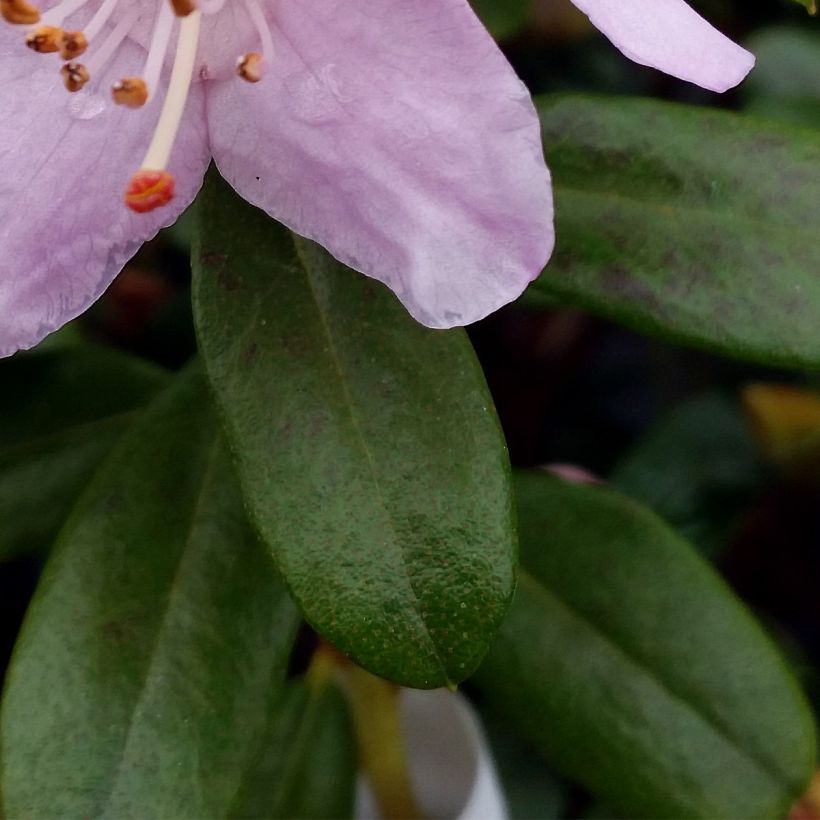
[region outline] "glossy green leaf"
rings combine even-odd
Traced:
[[[167,373],[141,360],[115,351],[75,344],[63,348],[22,356],[0,363],[0,561],[27,550],[40,550],[49,545],[94,470],[137,412],[167,380]]]
[[[552,261],[535,286],[565,304],[579,306],[644,332],[740,357],[792,366],[820,365],[820,334],[816,331],[820,305],[820,247],[811,223],[820,193],[820,134],[711,109],[681,106],[649,100],[559,97],[543,99],[540,106],[546,155],[554,175],[558,246]]]
[[[432,687],[463,679],[477,667],[511,598],[515,553],[507,454],[482,374],[464,331],[431,331],[413,322],[389,290],[339,264],[317,246],[294,235],[236,197],[219,178],[210,177],[201,203],[198,248],[195,253],[195,309],[201,348],[238,463],[245,499],[289,586],[312,625],[330,641],[373,672],[411,686]]]
[[[262,547],[247,525],[237,484],[201,376],[188,372],[163,393],[126,433],[103,464],[62,530],[22,630],[7,680],[0,729],[4,815],[9,817],[214,818],[227,815],[281,686],[298,616]]]
[[[571,777],[582,782],[616,810],[629,817],[744,818],[781,818],[806,785],[815,761],[815,732],[807,705],[772,644],[725,584],[688,544],[650,512],[611,489],[568,485],[543,474],[524,474],[517,481],[523,568],[515,601],[476,679],[486,700]]]
[[[356,744],[351,716],[344,696],[332,682],[296,682],[289,685],[270,728],[264,747],[246,776],[230,814],[234,818],[297,820],[319,818],[336,820],[353,816],[357,768]]]

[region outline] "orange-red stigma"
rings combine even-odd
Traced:
[[[166,205],[173,199],[175,190],[175,177],[167,171],[161,170],[140,169],[132,177],[124,196],[125,203],[131,210],[141,214],[150,212]]]
[[[136,109],[144,108],[156,98],[158,90],[165,84],[165,98],[140,170],[133,175],[123,196],[124,204],[134,212],[144,214],[169,204],[174,198],[175,178],[167,169],[178,133],[189,92],[195,75],[202,17],[219,14],[227,0],[154,0],[157,10],[152,34],[141,72],[115,81],[110,88],[111,99],[118,105]],[[41,15],[38,0],[0,0],[0,19],[15,26],[27,26],[26,45],[39,54],[59,54],[63,62],[60,72],[66,91],[77,94],[104,72],[123,43],[144,15],[131,0],[124,4],[119,0],[59,0]],[[273,41],[261,0],[240,0],[258,34],[261,50],[244,53],[238,61],[237,74],[245,80],[254,84],[262,79],[265,65],[273,56]],[[174,28],[178,28],[176,49],[169,79],[164,84],[162,77]],[[75,27],[75,15],[88,4],[96,8],[94,13],[86,16],[84,29]],[[121,15],[114,16],[120,3],[127,7]]]

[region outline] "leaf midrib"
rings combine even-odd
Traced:
[[[525,586],[538,597],[547,598],[551,604],[560,606],[575,620],[580,622],[610,648],[613,653],[622,657],[625,661],[658,686],[672,701],[682,705],[729,745],[736,750],[767,778],[791,793],[796,790],[788,775],[774,768],[771,762],[748,750],[734,735],[729,727],[711,715],[698,704],[678,693],[673,684],[658,674],[639,657],[634,655],[605,631],[599,624],[592,620],[552,589],[543,584],[522,566],[519,570],[519,584]]]
[[[771,218],[755,217],[726,208],[712,208],[702,205],[685,206],[680,204],[645,199],[618,191],[590,189],[554,181],[552,187],[558,198],[561,192],[582,197],[601,199],[607,201],[627,203],[636,208],[650,211],[659,215],[672,215],[676,216],[695,215],[712,220],[718,219],[732,223],[741,222],[750,226],[757,233],[782,234],[788,238],[795,234],[805,236],[810,242],[807,247],[816,247],[816,232],[810,227],[791,224],[784,226]],[[559,200],[557,206],[560,211],[561,205]]]
[[[347,377],[329,325],[315,286],[312,269],[301,248],[300,241],[294,234],[290,233],[298,262],[305,273],[305,278],[315,305],[334,365],[337,371],[355,433],[360,442],[378,498],[378,502],[384,511],[386,520],[393,536],[392,540],[401,553],[399,562],[404,572],[409,589],[415,602],[414,610],[422,627],[423,633],[441,670],[444,681],[448,686],[451,682],[446,665],[432,636],[422,611],[421,601],[416,590],[401,548],[401,544],[391,510],[383,494],[381,486],[381,477],[373,454],[364,433],[357,405],[350,390]]]
[[[180,590],[184,576],[183,568],[187,563],[191,547],[200,522],[206,490],[211,485],[220,445],[220,436],[215,434],[214,439],[207,457],[198,490],[191,508],[190,518],[184,543],[179,554],[179,559],[168,589],[163,608],[163,613],[157,627],[155,638],[149,653],[144,675],[132,708],[127,732],[121,747],[121,752],[110,777],[107,801],[105,810],[100,812],[98,816],[111,816],[111,802],[116,791],[131,742],[136,722],[135,718],[140,710],[154,676],[154,672],[160,647],[167,630],[169,617]]]

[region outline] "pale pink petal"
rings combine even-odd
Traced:
[[[713,91],[723,92],[741,82],[754,65],[754,57],[715,29],[682,0],[571,0],[575,5],[589,16],[591,22],[628,57],[638,63],[655,68]]]
[[[300,0],[269,4],[276,53],[265,79],[255,86],[229,81],[207,86],[207,107],[212,149],[221,172],[243,196],[298,232],[319,241],[343,262],[389,285],[421,323],[438,328],[471,323],[516,297],[544,266],[553,244],[551,191],[541,148],[538,121],[529,95],[464,0]]]
[[[35,55],[22,45],[22,31],[2,25],[0,29],[0,74],[4,79],[0,103],[0,357],[31,346],[85,310],[98,297],[137,249],[161,227],[171,223],[196,194],[209,159],[201,86],[194,89],[170,167],[177,178],[177,199],[168,207],[147,215],[135,215],[125,207],[121,199],[131,173],[139,167],[160,109],[155,104],[139,111],[121,109],[110,103],[106,92],[114,78],[132,74],[140,68],[145,53],[133,43],[124,44],[107,74],[100,78],[99,93],[84,91],[72,96],[63,89],[59,76],[60,62],[51,55]]]

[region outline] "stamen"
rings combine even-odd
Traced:
[[[267,65],[273,61],[274,48],[271,33],[264,13],[257,0],[244,0],[246,8],[259,36],[262,46],[262,53],[250,52],[240,56],[237,61],[236,71],[239,77],[251,83],[259,82],[263,77]]]
[[[38,9],[26,0],[0,0],[0,14],[6,22],[17,25],[34,25],[40,21],[40,14]]]
[[[238,57],[236,68],[236,72],[239,77],[250,83],[258,83],[263,77],[265,64],[262,55],[256,52],[252,52]]]
[[[88,41],[94,40],[103,29],[105,25],[116,8],[118,0],[105,0],[98,10],[85,27],[83,32]]]
[[[146,83],[140,77],[127,77],[115,83],[112,87],[112,95],[113,99],[116,104],[131,108],[141,108],[148,101],[149,93]]]
[[[135,8],[131,7],[128,11],[84,65],[77,63],[68,63],[61,71],[67,91],[74,92],[79,91],[88,81],[92,75],[98,72],[107,64],[138,20],[139,14]]]
[[[244,0],[249,15],[258,33],[262,46],[262,55],[264,60],[268,63],[272,62],[274,55],[274,48],[273,41],[268,21],[262,8],[257,0]]]
[[[147,97],[146,102],[154,97],[160,77],[174,23],[176,18],[169,3],[163,2],[161,5],[149,47],[149,51],[142,74],[143,81],[146,88]],[[188,20],[190,16],[182,19]]]
[[[195,0],[170,0],[174,13],[177,17],[185,17],[197,9],[197,4]]]
[[[81,31],[76,31],[72,32],[62,31],[60,54],[62,59],[67,60],[72,60],[82,55],[87,50],[88,42],[86,35]]]
[[[166,204],[174,197],[174,178],[166,170],[181,121],[193,77],[202,13],[196,10],[182,19],[175,58],[167,93],[154,135],[140,170],[133,176],[125,195],[125,201],[128,207],[137,212],[144,213]]]
[[[26,45],[31,49],[42,54],[59,52],[61,47],[63,33],[61,28],[48,25],[42,25],[30,33],[26,39]]]
[[[70,92],[74,93],[80,91],[87,83],[90,79],[90,75],[86,67],[79,63],[74,62],[65,64],[61,69],[61,73],[66,89]]]
[[[70,32],[64,30],[62,35],[61,56],[64,60],[75,60],[87,50],[89,41],[94,40],[102,30],[117,6],[118,0],[105,0],[86,26],[83,31]]]

